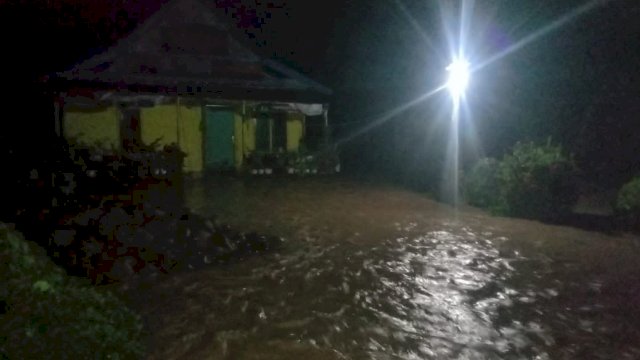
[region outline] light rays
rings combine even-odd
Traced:
[[[584,14],[611,1],[612,0],[592,0],[572,10],[568,13],[560,17],[543,27],[524,37],[514,44],[483,61],[473,67],[472,71],[477,71],[519,50],[533,42],[574,20]]]
[[[449,69],[452,75],[448,83],[440,85],[412,100],[394,108],[368,122],[345,137],[335,142],[335,146],[339,146],[356,138],[387,122],[407,110],[431,98],[441,91],[447,88],[452,91],[452,101],[449,137],[443,174],[444,185],[454,205],[458,205],[459,171],[461,152],[460,128],[462,123],[465,127],[466,141],[475,140],[470,145],[480,153],[482,148],[472,133],[475,127],[471,120],[472,114],[463,92],[469,80],[470,75],[516,52],[593,10],[606,4],[612,0],[591,0],[573,9],[544,26],[521,39],[505,49],[496,53],[481,61],[474,61],[473,66],[466,62],[470,54],[464,52],[473,50],[471,44],[467,43],[472,33],[475,0],[461,0],[457,21],[451,18],[451,11],[447,8],[450,3],[443,1],[438,2],[440,9],[440,17],[443,24],[443,35],[448,44],[449,58],[453,62]],[[420,25],[400,0],[392,0],[422,40],[426,49],[430,49],[441,59],[447,56],[437,51],[433,42]],[[487,98],[482,101],[488,104],[492,99]]]
[[[465,59],[465,52],[470,48],[467,44],[468,34],[470,30],[471,26],[471,21],[473,12],[474,4],[475,4],[474,0],[462,0],[460,15],[459,35],[458,40],[458,46],[457,53],[452,54],[452,59]]]
[[[410,108],[430,98],[446,88],[446,83],[422,95],[417,98],[399,106],[389,111],[365,125],[348,136],[336,142],[336,147],[357,137],[386,122]]]
[[[413,16],[409,12],[404,4],[399,0],[393,0],[393,2],[416,32],[422,39],[429,49],[434,52],[438,55],[440,55],[437,48],[431,39],[426,33]]]
[[[460,137],[459,133],[460,115],[460,110],[462,98],[458,97],[453,97],[453,104],[451,116],[450,131],[450,135],[447,154],[447,159],[445,162],[445,175],[444,179],[445,183],[444,187],[445,191],[450,192],[450,200],[454,206],[457,206],[459,202],[459,173],[460,145],[459,141]]]

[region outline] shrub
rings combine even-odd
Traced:
[[[640,229],[640,176],[638,176],[622,186],[618,193],[615,206],[616,212],[632,226],[634,226]]]
[[[0,358],[18,359],[39,358],[73,359],[86,358],[100,358],[121,359],[138,358],[142,356],[141,333],[142,326],[140,318],[128,309],[120,300],[110,293],[99,291],[78,279],[68,276],[47,257],[43,249],[23,239],[21,235],[0,224],[0,308]]]
[[[500,197],[500,190],[498,174],[499,163],[496,159],[490,158],[482,158],[470,170],[464,181],[464,193],[466,201],[472,205],[484,208],[494,208],[498,205]]]
[[[534,143],[517,143],[512,153],[505,155],[499,166],[500,198],[499,212],[507,215],[538,219],[550,219],[569,214],[578,197],[576,182],[577,178],[577,169],[572,158],[564,154],[561,147],[548,142],[542,146]]]

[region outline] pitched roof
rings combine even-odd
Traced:
[[[308,97],[325,98],[331,94],[331,90],[296,71],[272,60],[260,57],[231,36],[227,23],[218,18],[215,9],[198,0],[173,0],[156,12],[129,35],[104,52],[75,65],[72,69],[56,74],[59,79],[73,82],[99,84],[114,84],[138,87],[186,89],[190,92],[217,93],[222,95],[251,96],[268,93],[289,97],[304,94]]]

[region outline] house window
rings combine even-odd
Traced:
[[[286,113],[266,113],[261,115],[257,118],[256,133],[256,150],[260,152],[268,152],[285,151],[287,138],[286,127]]]
[[[307,116],[305,120],[306,121],[305,136],[305,143],[308,149],[314,151],[318,150],[322,147],[322,143],[324,138],[324,133],[325,129],[323,116]]]

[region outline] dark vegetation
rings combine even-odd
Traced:
[[[308,151],[302,143],[300,149],[297,153],[291,152],[269,153],[255,152],[250,154],[243,165],[244,170],[252,175],[273,174],[301,175],[320,174],[333,174],[340,171],[340,161],[336,150],[330,147],[325,148],[318,151]]]
[[[470,205],[490,209],[495,209],[499,206],[500,198],[500,181],[499,170],[500,164],[498,160],[491,158],[483,158],[478,161],[470,170],[464,181],[465,198]]]
[[[182,154],[175,146],[133,145],[126,151],[57,140],[40,158],[26,164],[18,147],[5,143],[1,160],[17,169],[3,178],[6,188],[12,189],[13,195],[3,207],[3,221],[9,221],[36,244],[25,241],[20,234],[3,226],[0,235],[0,311],[0,356],[11,358],[135,358],[141,356],[140,335],[140,320],[118,299],[101,288],[90,286],[125,281],[123,289],[135,292],[164,274],[173,271],[187,271],[214,264],[238,260],[257,252],[263,252],[280,245],[280,239],[253,233],[242,233],[191,212],[182,206]]]
[[[614,205],[615,214],[608,216],[589,214],[576,214],[572,212],[579,195],[581,173],[571,156],[567,155],[560,146],[548,142],[543,144],[529,143],[519,143],[501,159],[483,158],[476,162],[467,174],[464,181],[464,193],[466,201],[472,205],[487,209],[496,214],[534,219],[583,227],[593,230],[615,231],[620,230],[640,230],[640,177],[635,177],[620,188]]]
[[[569,214],[578,197],[577,188],[577,180],[578,170],[570,156],[564,154],[561,147],[547,142],[546,144],[524,143],[517,143],[511,153],[505,155],[501,160],[489,159],[482,159],[472,168],[465,181],[466,195],[467,200],[470,204],[490,209],[497,214],[544,220],[553,220]]]
[[[164,273],[174,269],[192,269],[216,262],[226,261],[277,246],[278,239],[259,235],[234,232],[226,226],[215,223],[215,219],[206,219],[191,212],[182,206],[182,160],[184,155],[174,146],[140,145],[132,146],[127,151],[67,142],[60,140],[51,152],[51,158],[16,176],[10,187],[26,201],[16,203],[15,212],[6,215],[5,219],[12,219],[28,238],[39,240],[54,259],[72,273],[90,277],[94,283],[117,281],[139,273],[149,274]]]
[[[17,359],[70,359],[93,358],[127,359],[141,357],[144,350],[142,343],[142,322],[140,317],[128,309],[120,299],[108,292],[97,289],[79,278],[68,276],[63,269],[55,265],[46,254],[43,248],[25,239],[17,232],[0,222],[0,358]]]
[[[640,176],[637,176],[624,185],[623,185],[618,194],[615,206],[616,212],[626,226],[640,231]]]
[[[578,198],[577,187],[577,169],[574,162],[568,155],[564,154],[560,146],[551,144],[537,145],[533,143],[517,143],[511,154],[506,154],[500,163],[499,174],[501,181],[501,198],[497,210],[502,213],[520,217],[545,219],[549,220],[561,217],[569,213]]]

